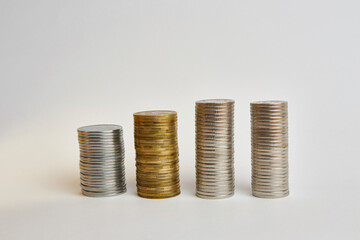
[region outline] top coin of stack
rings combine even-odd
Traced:
[[[138,195],[147,198],[163,198],[172,197],[180,194],[179,174],[178,155],[177,130],[177,113],[174,111],[158,110],[156,111],[150,111],[138,112],[134,114],[134,131],[136,155],[137,183]]]
[[[126,188],[124,166],[124,148],[122,132],[122,127],[117,125],[109,124],[101,124],[82,127],[78,128],[78,138],[80,149],[80,172],[82,193],[87,196],[99,197],[116,195],[125,192]]]
[[[196,196],[203,198],[226,198],[234,195],[234,151],[233,141],[234,131],[233,123],[234,107],[234,101],[226,99],[211,99],[196,101]]]
[[[261,101],[251,103],[252,138],[252,191],[254,196],[264,198],[275,198],[284,197],[289,194],[288,177],[288,118],[287,107],[288,105],[286,101]]]

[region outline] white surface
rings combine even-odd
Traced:
[[[360,239],[359,149],[360,83],[360,27],[359,0],[315,0],[294,1],[290,0],[182,1],[34,1],[0,1],[0,193],[0,239],[257,239]],[[231,98],[235,100],[236,129],[236,195],[227,200],[204,200],[195,197],[194,114],[195,101],[207,98]],[[153,109],[175,109],[179,116],[179,139],[182,194],[176,198],[164,200],[149,200],[136,197],[132,116],[134,112]],[[252,197],[250,189],[250,101],[281,99],[289,101],[290,155],[290,196],[284,199],[266,200]],[[90,198],[79,195],[78,147],[76,129],[81,126],[99,123],[114,123],[124,126],[126,151],[127,194],[112,198]]]

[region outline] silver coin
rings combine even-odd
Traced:
[[[227,99],[211,99],[207,100],[201,100],[196,102],[196,152],[196,195],[201,198],[214,199],[230,197],[234,194],[234,169],[233,165],[234,153],[233,141],[234,137],[233,117],[234,111],[234,101]]]
[[[250,105],[251,109],[252,155],[252,191],[254,196],[264,198],[275,198],[284,197],[289,194],[288,179],[288,129],[287,106],[287,102],[283,101],[263,101],[259,102],[255,102]]]
[[[88,132],[103,133],[117,131],[122,131],[122,127],[120,125],[108,124],[99,124],[95,125],[91,125],[78,128],[78,131],[81,132]]]
[[[98,193],[99,192],[94,192],[82,190],[82,194],[89,197],[109,197],[118,195],[126,192],[126,190],[117,192],[108,192],[110,193],[104,192],[106,193],[102,192]]]
[[[234,193],[233,191],[229,191],[229,193],[222,194],[220,193],[208,193],[206,190],[205,192],[200,190],[197,190],[196,195],[198,197],[208,199],[221,199],[228,198],[234,195]]]
[[[98,197],[113,196],[122,193],[126,191],[126,187],[124,165],[124,145],[122,131],[122,127],[118,125],[108,124],[101,124],[82,127],[78,129],[78,136],[80,155],[80,160],[79,164],[80,170],[80,179],[82,192],[85,196]]]

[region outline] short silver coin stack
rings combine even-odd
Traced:
[[[210,99],[196,102],[196,195],[201,198],[214,199],[226,198],[234,195],[234,144],[233,140],[234,134],[234,101],[227,99]]]
[[[287,196],[289,194],[288,175],[288,105],[286,101],[261,101],[251,103],[251,107],[252,157],[252,192],[254,196],[262,198],[278,198]]]
[[[112,196],[126,192],[124,161],[124,148],[122,128],[121,126],[109,124],[102,124],[98,125],[92,125],[78,128],[78,138],[80,150],[80,180],[82,193],[87,196],[98,197]]]

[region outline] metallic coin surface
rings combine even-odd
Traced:
[[[146,198],[167,198],[176,196],[180,194],[179,175],[178,143],[177,140],[177,114],[175,111],[161,110],[156,110],[152,111],[146,111],[134,113],[134,132],[136,156],[136,169],[137,191],[139,196]]]
[[[229,99],[209,99],[196,101],[196,188],[196,196],[203,198],[212,199],[227,198],[233,196],[234,192],[234,146],[233,142],[234,134],[234,101]]]
[[[250,104],[251,110],[251,127],[252,149],[252,192],[254,196],[262,198],[281,198],[289,195],[288,172],[288,103],[285,101],[258,101]]]
[[[78,128],[78,138],[80,154],[80,183],[83,195],[93,197],[104,197],[117,195],[126,192],[124,161],[124,154],[123,131],[121,126],[112,124],[101,124],[97,125],[91,125]]]

